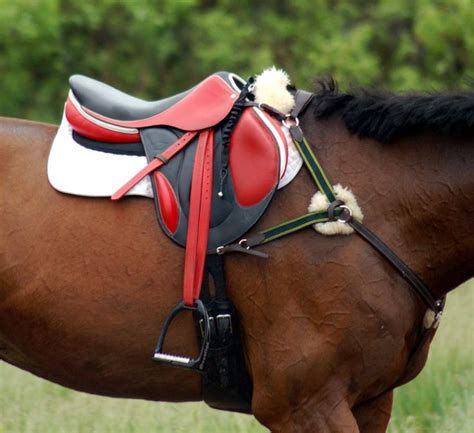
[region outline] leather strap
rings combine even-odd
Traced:
[[[315,95],[313,93],[302,90],[297,90],[295,94],[295,105],[290,114],[291,116],[292,117],[296,119],[306,108]]]
[[[213,130],[206,130],[200,133],[195,158],[192,181],[187,234],[184,273],[184,303],[189,306],[193,306],[200,293],[206,256],[208,240],[212,197],[214,135]]]
[[[161,154],[156,156],[154,160],[141,170],[131,179],[116,192],[111,197],[112,200],[119,200],[132,188],[137,184],[145,177],[153,172],[163,165],[165,164],[191,142],[198,132],[194,131],[186,133]]]
[[[375,249],[388,261],[413,288],[427,305],[430,308],[435,312],[441,311],[443,304],[441,300],[436,300],[432,295],[430,290],[417,274],[408,267],[384,242],[365,226],[352,218],[348,218],[347,222],[357,233]]]

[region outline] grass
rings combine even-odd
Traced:
[[[412,382],[399,389],[396,393],[390,433],[470,433],[474,431],[474,339],[472,313],[474,305],[474,280],[471,280],[449,295],[446,310],[439,330],[432,345],[427,365],[421,374]]]
[[[72,391],[50,383],[0,362],[0,433],[177,433],[182,432],[205,433],[261,433],[269,431],[259,425],[252,417],[215,411],[208,408],[203,404],[174,404],[112,399],[88,395]],[[474,429],[474,344],[471,314],[474,306],[474,282],[472,280],[449,296],[446,313],[431,350],[428,365],[417,379],[396,392],[393,418],[389,433],[471,433]]]

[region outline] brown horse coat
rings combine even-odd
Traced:
[[[0,358],[44,378],[78,390],[112,396],[171,401],[200,400],[200,377],[195,373],[157,365],[150,359],[163,319],[180,298],[184,250],[172,243],[158,228],[150,199],[128,198],[119,203],[64,195],[50,188],[46,174],[47,154],[57,127],[15,120],[0,120]],[[425,306],[390,265],[357,235],[325,237],[307,229],[261,248],[272,255],[268,260],[242,255],[229,256],[226,261],[229,292],[241,315],[248,364],[254,383],[253,411],[256,417],[273,432],[385,432],[390,415],[392,392],[387,390],[402,376],[425,311]],[[440,296],[474,275],[474,226],[466,222],[474,205],[473,148],[462,140],[424,134],[389,145],[351,136],[338,118],[315,122],[308,110],[302,120],[303,129],[331,180],[352,188],[365,214],[364,222],[386,242]],[[315,188],[305,172],[277,195],[256,229],[266,227],[305,212]],[[196,337],[192,317],[182,317],[167,342],[170,353],[196,350]],[[424,365],[428,348],[420,358],[418,372]]]

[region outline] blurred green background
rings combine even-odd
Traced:
[[[344,88],[354,84],[383,87],[395,90],[432,90],[468,86],[474,74],[473,0],[277,0],[254,1],[244,0],[104,0],[93,2],[81,0],[0,0],[0,115],[40,120],[58,123],[67,91],[67,77],[74,73],[82,73],[110,83],[128,92],[151,100],[160,98],[191,86],[214,71],[229,70],[246,77],[274,64],[288,71],[294,83],[303,88],[312,89],[315,76],[331,73]]]

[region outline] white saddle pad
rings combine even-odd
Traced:
[[[57,190],[64,193],[75,195],[93,197],[109,197],[125,184],[136,174],[148,164],[146,156],[120,155],[93,150],[80,145],[74,140],[71,126],[64,115],[62,121],[51,148],[48,163],[48,178],[51,185]],[[281,160],[279,189],[291,182],[301,168],[303,161],[289,135],[288,131],[285,131],[287,138],[286,143],[279,142]],[[147,176],[130,190],[127,194],[152,198],[153,194],[150,177]]]

